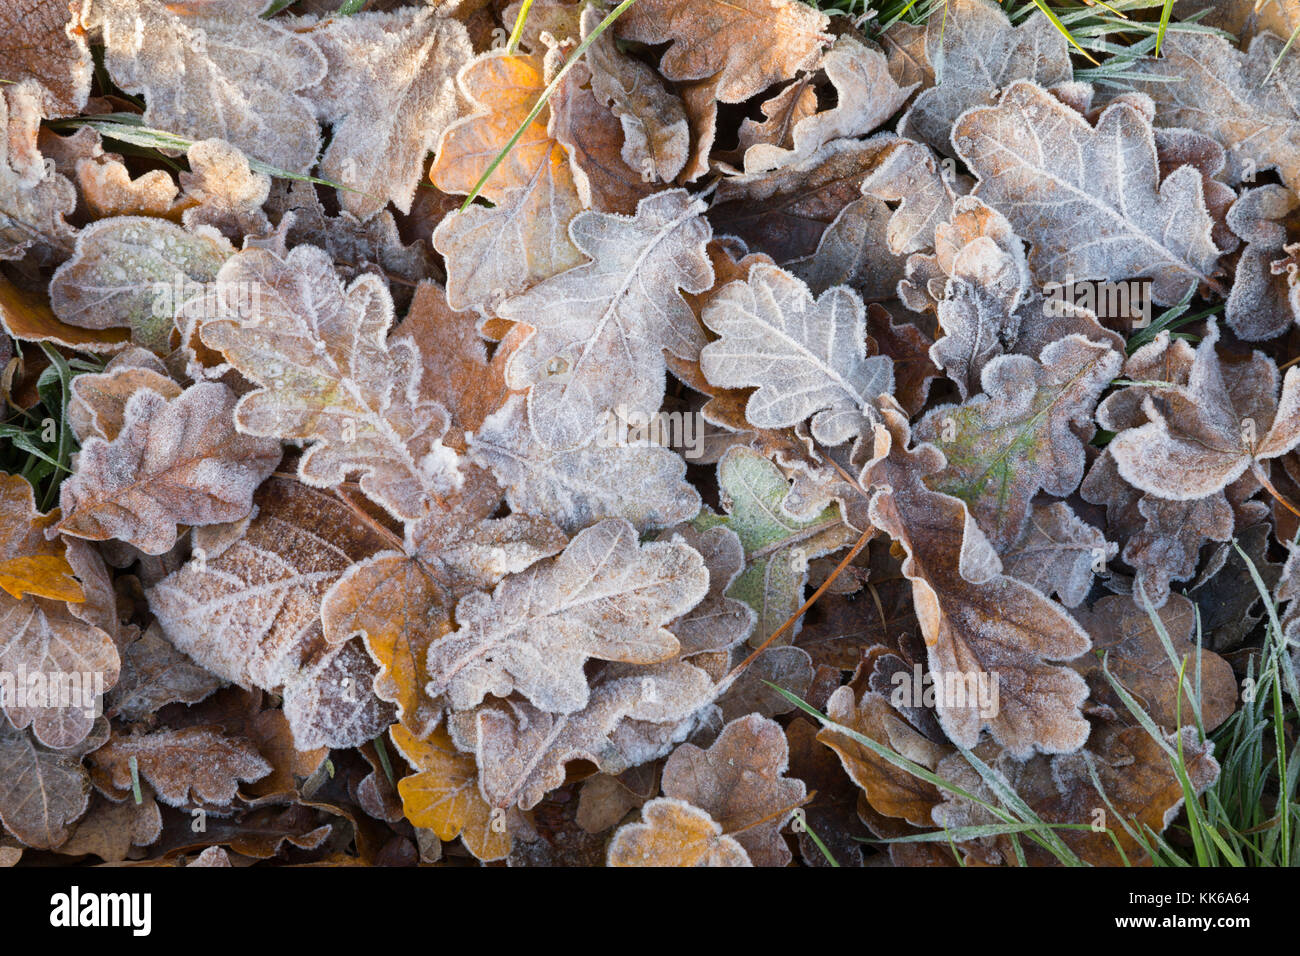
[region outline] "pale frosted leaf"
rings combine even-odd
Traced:
[[[740,600],[727,596],[728,591],[742,572],[745,563],[744,546],[736,533],[729,528],[718,525],[702,530],[688,524],[672,529],[672,536],[678,536],[701,554],[709,574],[709,589],[704,599],[688,612],[666,625],[681,644],[681,657],[686,658],[698,653],[725,650],[747,639],[754,629],[756,618],[754,610]]]
[[[701,318],[721,338],[705,346],[700,355],[701,369],[712,384],[727,388],[757,388],[746,405],[746,419],[759,428],[791,427],[810,417],[813,437],[827,445],[839,444],[855,436],[870,421],[875,401],[893,388],[892,362],[885,356],[866,356],[865,310],[858,295],[843,287],[832,288],[815,300],[805,284],[777,266],[754,265],[746,282],[732,283],[711,298]]]
[[[315,247],[299,246],[282,257],[267,249],[250,249],[236,255],[222,267],[215,292],[185,307],[202,317],[236,315],[203,321],[200,334],[204,344],[223,353],[227,361],[260,388],[242,397],[234,413],[237,426],[243,434],[313,442],[299,463],[299,477],[318,488],[339,484],[351,473],[361,472],[361,490],[395,516],[410,520],[428,512],[432,497],[458,485],[457,454],[441,442],[449,423],[446,409],[420,392],[421,360],[418,347],[408,338],[386,339],[393,317],[392,300],[381,278],[365,274],[344,289],[327,254]]]
[[[547,517],[569,534],[607,518],[625,518],[639,531],[668,527],[693,518],[700,509],[700,494],[685,480],[686,464],[678,453],[649,441],[623,440],[616,418],[583,446],[552,451],[538,442],[528,425],[523,398],[517,395],[497,412],[486,419],[470,441],[470,458],[491,470],[505,489],[512,510]]]
[[[985,202],[1006,215],[1019,234],[1033,246],[1029,264],[1039,280],[1152,278],[1151,296],[1160,304],[1176,303],[1188,289],[1203,283],[1212,284],[1219,253],[1212,239],[1213,222],[1205,206],[1199,172],[1191,166],[1180,167],[1161,182],[1151,122],[1129,103],[1117,102],[1102,112],[1095,126],[1032,81],[1018,81],[1004,89],[997,106],[971,109],[954,126],[953,139],[959,155],[981,179],[976,192]]]
[[[52,251],[65,255],[72,250],[73,230],[63,219],[76,209],[76,193],[71,181],[47,166],[37,148],[37,132],[41,119],[42,89],[31,80],[15,86],[4,85],[0,93],[0,260],[20,259],[33,247],[46,256]]]
[[[890,250],[896,254],[912,253],[934,246],[934,230],[941,223],[950,220],[955,194],[953,183],[940,172],[933,152],[921,144],[901,139],[892,144],[861,184],[862,193],[897,205],[888,227],[887,238]]]
[[[1300,284],[1294,280],[1295,272],[1286,268],[1288,225],[1293,234],[1300,233],[1300,200],[1288,189],[1275,185],[1267,185],[1245,191],[1228,212],[1227,223],[1246,244],[1238,261],[1232,289],[1225,307],[1226,322],[1239,337],[1251,342],[1269,339],[1282,334],[1295,323],[1300,323]]]
[[[574,713],[587,705],[590,693],[582,665],[589,659],[649,664],[676,656],[681,645],[663,626],[698,603],[707,593],[708,573],[699,554],[685,544],[652,542],[638,547],[635,530],[626,521],[609,519],[580,532],[559,555],[505,580],[490,594],[481,591],[462,600],[456,608],[457,631],[435,642],[429,649],[430,696],[446,693],[455,709],[466,710],[490,695],[504,697],[516,689],[539,707],[553,712]]]
[[[240,782],[253,782],[270,773],[271,767],[249,740],[229,735],[214,727],[193,727],[143,734],[125,735],[115,734],[109,742],[90,756],[90,765],[120,792],[132,788],[131,758],[135,758],[139,776],[150,783],[160,799],[169,806],[183,806],[193,802],[226,806],[235,800]]]
[[[1035,503],[1023,534],[1002,556],[1005,571],[1048,595],[1054,594],[1066,607],[1075,607],[1083,601],[1092,587],[1094,568],[1114,557],[1118,551],[1118,545],[1107,541],[1103,532],[1080,519],[1065,502]]]
[[[78,234],[75,255],[58,269],[51,283],[51,306],[58,317],[69,324],[92,329],[130,327],[133,341],[157,353],[168,353],[176,316],[184,302],[215,280],[223,264],[235,253],[228,239],[212,229],[203,226],[192,232],[167,221],[149,217],[117,217],[92,223]]]
[[[250,437],[236,432],[233,417],[237,397],[224,384],[202,381],[171,400],[145,387],[126,400],[122,430],[112,441],[91,437],[79,454],[76,473],[59,487],[63,518],[58,527],[63,533],[92,540],[116,539],[134,545],[149,554],[163,554],[175,544],[178,525],[207,525],[239,520],[250,512],[254,489],[273,472],[281,458],[281,446],[275,439]]]
[[[457,113],[456,73],[474,54],[464,25],[454,19],[435,15],[431,9],[405,8],[390,13],[376,12],[329,18],[306,33],[324,54],[329,68],[320,83],[302,93],[316,107],[319,118],[333,127],[333,136],[321,161],[319,175],[351,188],[340,195],[343,208],[365,221],[390,201],[404,213],[409,211],[427,157]]]
[[[184,191],[181,204],[189,206],[182,214],[182,222],[193,231],[204,225],[214,228],[232,240],[240,240],[249,235],[259,235],[269,231],[269,223],[261,208],[269,197],[271,177],[251,169],[248,159],[240,149],[220,139],[209,139],[195,142],[186,153],[192,171],[179,173],[179,179]]]
[[[524,294],[507,299],[496,311],[501,318],[527,322],[536,332],[524,341],[507,366],[507,381],[512,388],[530,387],[528,406],[530,426],[540,442],[552,448],[579,445],[599,428],[607,412],[621,407],[647,417],[659,409],[665,392],[663,350],[687,359],[696,357],[705,337],[681,292],[698,293],[713,285],[713,271],[704,249],[710,237],[710,226],[700,215],[704,205],[681,190],[670,190],[642,199],[634,218],[587,211],[576,217],[569,228],[575,244],[593,261],[549,279]]]
[[[87,808],[91,787],[88,777],[79,764],[79,754],[53,751],[38,744],[26,732],[16,729],[6,721],[0,719],[0,820],[8,831],[29,846],[41,849],[55,848],[65,842],[69,835],[68,825],[83,814]]]
[[[1017,79],[1032,79],[1047,87],[1074,78],[1067,40],[1041,12],[1036,12],[1019,27],[1013,27],[1006,13],[993,0],[948,0],[938,14],[928,19],[925,32],[925,53],[931,69],[936,73],[936,85],[922,92],[899,123],[899,134],[923,141],[943,153],[952,154],[950,134],[958,117],[969,107],[993,104],[997,91]]]
[[[106,699],[106,709],[111,716],[118,716],[129,721],[145,720],[164,705],[179,701],[188,704],[197,703],[224,686],[225,682],[198,666],[164,639],[156,624],[147,629],[140,638],[123,648],[121,676]]]
[[[148,104],[143,117],[145,125],[196,140],[220,137],[265,163],[297,173],[307,173],[315,163],[320,144],[320,132],[310,105],[298,92],[320,81],[326,73],[326,60],[312,42],[275,21],[259,18],[269,0],[218,0],[172,4],[157,0],[88,0],[83,21],[91,34],[103,37],[105,66],[113,79],[123,90],[142,95]]]

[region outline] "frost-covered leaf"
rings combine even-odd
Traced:
[[[560,555],[504,580],[491,594],[482,591],[461,600],[456,610],[457,631],[432,643],[428,655],[429,695],[447,694],[456,710],[473,708],[489,694],[503,698],[516,689],[538,707],[557,713],[573,713],[588,705],[589,689],[582,667],[588,659],[647,664],[668,659],[680,652],[680,642],[663,626],[691,608],[707,594],[708,575],[700,555],[684,543],[654,542],[638,546],[635,530],[625,521],[610,518],[579,533]]]
[[[166,639],[210,672],[240,685],[281,691],[297,748],[307,751],[322,744],[347,748],[371,739],[392,722],[393,709],[376,698],[370,690],[377,669],[355,640],[336,646],[325,642],[320,617],[320,599],[348,568],[385,547],[389,542],[341,501],[325,492],[274,476],[262,485],[254,499],[259,511],[244,535],[214,557],[199,552],[186,565],[148,590],[146,596]]]
[[[797,72],[813,65],[831,38],[826,32],[827,16],[795,0],[741,0],[725,3],[720,0],[641,0],[616,21],[613,29],[619,38],[649,44],[670,43],[660,63],[660,72],[671,81],[715,80],[715,97],[723,103],[740,103],[778,81],[794,77]]]
[[[425,737],[443,710],[441,701],[425,692],[431,676],[426,666],[429,646],[452,630],[452,612],[457,600],[476,590],[493,587],[505,574],[522,571],[539,559],[559,552],[567,540],[547,519],[519,514],[493,519],[502,495],[489,476],[471,472],[461,490],[440,500],[427,518],[407,525],[402,550],[386,550],[350,567],[322,598],[322,617],[326,639],[335,644],[361,632],[371,656],[381,667],[374,686],[378,696],[397,705],[402,723],[418,737]]]
[[[888,248],[896,254],[913,253],[933,246],[936,226],[950,218],[955,195],[954,184],[940,172],[933,152],[921,144],[908,140],[897,140],[891,144],[861,184],[862,193],[897,205],[887,227]]]
[[[87,0],[83,23],[90,33],[103,39],[105,67],[120,88],[145,98],[144,125],[196,140],[216,137],[228,141],[260,161],[296,173],[307,173],[316,162],[321,135],[310,105],[299,93],[325,77],[327,61],[311,40],[259,15],[270,5],[270,0],[218,0],[166,3],[161,0]]]
[[[55,0],[14,0],[0,8],[0,75],[9,83],[19,83],[28,78],[36,80],[44,90],[45,115],[51,117],[74,115],[84,106],[89,93],[92,68],[91,56],[84,33],[77,28],[73,4]]]
[[[581,263],[582,255],[570,240],[568,225],[581,206],[567,154],[548,129],[549,111],[544,110],[518,139],[479,193],[494,206],[490,209],[479,205],[446,216],[433,234],[433,245],[448,263],[448,297],[453,309],[462,310],[502,298]],[[542,58],[489,51],[465,65],[456,79],[464,95],[479,109],[444,130],[429,176],[436,187],[449,194],[468,194],[525,119],[548,82]]]
[[[1047,87],[1074,79],[1066,37],[1039,11],[1015,28],[1004,10],[991,0],[947,0],[941,10],[927,19],[924,44],[927,60],[936,77],[936,84],[920,93],[899,124],[899,134],[925,142],[943,153],[952,154],[951,131],[958,117],[970,107],[993,104],[997,91],[1018,79],[1031,79]]]
[[[832,288],[815,300],[803,282],[777,267],[760,264],[751,268],[748,281],[730,284],[711,298],[701,318],[721,339],[704,346],[700,356],[701,370],[712,384],[726,388],[757,388],[746,404],[746,419],[761,429],[793,426],[810,417],[813,437],[827,445],[837,445],[855,436],[871,419],[879,395],[893,391],[893,365],[886,356],[866,356],[865,310],[858,295],[843,287]]]
[[[1244,53],[1219,35],[1177,32],[1169,35],[1159,58],[1144,60],[1135,65],[1133,87],[1153,97],[1161,124],[1195,129],[1215,137],[1228,148],[1230,181],[1253,180],[1255,171],[1274,167],[1282,180],[1293,191],[1300,190],[1300,63],[1293,55],[1277,59],[1290,34],[1280,38],[1267,33],[1254,38]]]
[[[1222,366],[1217,352],[1218,330],[1214,324],[1197,349],[1185,386],[1147,389],[1141,403],[1148,423],[1122,431],[1108,446],[1124,479],[1144,492],[1169,500],[1195,500],[1220,491],[1236,479],[1268,459],[1279,457],[1300,443],[1300,369],[1289,369],[1282,383],[1281,397],[1277,397],[1278,371],[1274,361],[1257,351],[1245,362]]]
[[[699,653],[725,650],[747,639],[755,627],[756,615],[751,607],[726,594],[744,569],[744,547],[738,535],[731,529],[719,524],[701,531],[689,523],[672,529],[670,536],[680,538],[700,553],[709,574],[709,589],[704,599],[687,613],[666,625],[681,644],[681,657],[687,658]]]
[[[236,396],[219,382],[200,382],[171,400],[146,387],[134,393],[125,403],[122,429],[111,441],[92,437],[81,450],[76,473],[59,487],[63,518],[57,527],[63,533],[92,540],[116,539],[132,544],[148,554],[163,554],[175,544],[178,525],[206,525],[238,520],[249,514],[254,489],[273,472],[282,457],[279,441],[248,436],[236,432],[233,418]]]
[[[722,827],[723,833],[734,836],[755,866],[786,866],[792,857],[779,832],[793,811],[804,799],[807,790],[801,781],[786,777],[789,757],[785,735],[778,723],[755,714],[731,721],[707,750],[688,743],[678,747],[664,764],[661,787],[665,796],[683,801],[706,811]]]
[[[88,804],[91,788],[87,774],[79,763],[81,755],[78,751],[55,751],[40,745],[25,731],[16,729],[5,720],[0,720],[0,820],[8,831],[30,847],[48,849],[62,845],[69,836],[68,825],[84,813]]]
[[[302,92],[315,107],[319,118],[333,127],[333,135],[321,161],[319,175],[351,188],[341,193],[342,207],[364,221],[390,201],[404,213],[409,211],[426,159],[444,130],[457,116],[456,74],[474,55],[465,27],[456,19],[436,15],[432,9],[406,7],[390,13],[377,12],[330,18],[305,33],[324,55],[329,67],[319,84]]]
[[[1080,747],[1088,735],[1088,724],[1078,709],[1087,695],[1087,685],[1072,671],[1050,662],[1071,660],[1089,649],[1088,636],[1063,610],[1028,585],[1004,574],[997,554],[961,500],[928,488],[924,481],[944,469],[944,456],[932,445],[922,444],[909,451],[910,430],[900,409],[884,409],[885,425],[875,425],[875,450],[861,477],[863,486],[879,486],[870,504],[870,519],[908,553],[901,571],[912,583],[917,615],[929,652],[930,671],[937,683],[948,681],[962,689],[937,702],[937,712],[944,730],[953,741],[972,748],[986,726],[1006,749],[1027,756],[1036,748],[1045,752],[1069,752]],[[991,706],[992,692],[999,694],[997,706]]]
[[[730,449],[718,463],[718,481],[724,514],[703,513],[694,523],[701,530],[721,525],[737,533],[745,550],[745,569],[728,591],[728,596],[743,601],[759,616],[751,643],[760,643],[785,622],[803,602],[809,561],[849,544],[858,536],[841,520],[838,505],[832,504],[807,518],[796,518],[781,507],[791,487],[778,468],[755,451],[742,447]],[[788,633],[791,639],[798,631],[798,623]]]
[[[235,251],[226,237],[206,226],[191,231],[162,219],[130,216],[105,219],[91,224],[78,234],[74,256],[59,268],[51,283],[51,305],[58,318],[75,326],[94,329],[129,327],[134,342],[158,353],[168,353],[175,319],[185,301],[206,289]]]
[[[680,99],[666,88],[652,69],[620,51],[610,33],[602,33],[584,54],[590,71],[592,91],[611,108],[621,123],[624,139],[620,155],[628,168],[659,182],[671,182],[683,168],[688,158],[690,140],[686,114]],[[589,34],[602,18],[594,8],[589,7],[583,10],[582,28],[584,36]]]
[[[31,80],[15,86],[5,85],[0,93],[0,260],[20,259],[33,247],[45,253],[55,250],[65,255],[72,249],[73,230],[63,219],[76,208],[76,192],[67,178],[46,165],[37,147],[36,140],[41,114],[42,89]]]
[[[1286,268],[1288,227],[1292,234],[1300,234],[1300,200],[1290,191],[1278,185],[1266,185],[1243,192],[1228,212],[1227,223],[1246,244],[1238,261],[1233,285],[1225,309],[1226,322],[1238,336],[1248,341],[1266,340],[1280,335],[1300,320],[1300,283],[1295,280],[1296,270]]]
[[[162,706],[178,701],[190,704],[201,701],[225,685],[224,681],[200,667],[165,640],[157,626],[151,626],[139,638],[122,649],[122,664],[120,678],[105,700],[106,712],[129,721],[145,720]]]
[[[361,490],[397,517],[414,520],[429,512],[432,497],[458,486],[457,455],[441,441],[449,423],[445,408],[422,393],[420,349],[408,338],[387,339],[394,312],[387,288],[377,276],[363,275],[345,288],[326,253],[312,246],[299,246],[283,256],[267,249],[248,249],[231,258],[220,270],[215,291],[186,305],[184,312],[203,318],[200,334],[204,345],[220,351],[234,368],[260,388],[242,397],[235,411],[235,423],[243,434],[313,442],[298,464],[301,481],[321,488],[339,484],[351,473],[361,472]]]
[[[758,143],[744,152],[745,173],[754,173],[784,165],[799,157],[809,156],[834,139],[860,136],[871,132],[888,120],[906,101],[916,86],[902,87],[894,81],[888,69],[886,56],[848,36],[841,36],[820,62],[821,68],[837,91],[837,105],[833,108],[804,118],[794,125],[791,133],[792,149],[786,149],[778,144]]]
[[[710,700],[714,684],[702,670],[682,662],[671,661],[653,665],[605,671],[593,686],[586,707],[572,714],[550,714],[517,697],[490,700],[474,710],[450,715],[447,726],[458,749],[474,752],[480,771],[480,788],[485,799],[495,808],[531,809],[550,791],[564,782],[566,762],[584,759],[596,764],[601,771],[615,774],[657,758],[692,729],[694,714]]]
[[[616,833],[608,849],[608,865],[616,867],[644,866],[657,867],[713,867],[752,866],[744,847],[733,838],[724,834],[721,825],[710,817],[708,813],[684,801],[670,798],[657,798],[645,804],[642,812],[643,822],[625,824]]]
[[[0,589],[18,601],[28,594],[54,601],[81,602],[85,600],[85,594],[65,553],[65,547],[60,539],[47,537],[47,530],[58,521],[58,514],[41,515],[36,508],[33,487],[18,475],[0,474],[0,571]]]
[[[437,729],[427,740],[421,740],[399,725],[390,730],[394,744],[417,772],[398,781],[405,816],[415,826],[431,829],[441,841],[451,841],[459,837],[477,859],[486,862],[504,858],[510,850],[510,838],[505,827],[493,827],[492,808],[485,802],[478,788],[478,772],[473,756],[457,751],[445,729]]]
[[[507,499],[513,511],[545,516],[571,535],[605,518],[624,518],[639,531],[668,527],[694,518],[700,508],[700,495],[685,479],[686,465],[680,455],[650,441],[620,440],[618,424],[613,421],[582,446],[553,450],[540,443],[529,429],[523,396],[514,396],[497,412],[486,419],[470,441],[470,458],[491,471],[506,490]]]
[[[139,777],[148,781],[161,800],[171,806],[183,806],[192,802],[225,806],[234,802],[240,782],[253,782],[270,773],[271,767],[248,740],[228,735],[214,727],[193,727],[130,735],[115,734],[105,745],[90,756],[90,763],[97,777],[102,777],[105,785],[119,792],[129,791],[132,786],[131,758],[135,758]]]
[[[1019,234],[1033,245],[1029,265],[1041,281],[1075,279],[1117,280],[1150,277],[1154,301],[1166,305],[1176,303],[1188,289],[1206,283],[1213,285],[1219,251],[1212,239],[1213,223],[1205,206],[1199,173],[1194,167],[1180,167],[1160,182],[1154,137],[1149,119],[1128,102],[1116,102],[1102,112],[1095,126],[1032,81],[1016,81],[1003,90],[997,106],[974,108],[963,115],[952,130],[958,154],[981,179],[975,193],[1008,218]]]
[[[575,245],[593,261],[554,277],[523,294],[506,300],[496,311],[500,317],[529,324],[536,332],[524,341],[507,366],[507,381],[512,388],[529,388],[528,409],[530,426],[540,442],[552,448],[582,445],[603,423],[606,412],[621,408],[646,418],[659,410],[664,395],[664,349],[686,359],[696,358],[706,339],[681,292],[701,293],[713,284],[713,271],[704,249],[710,237],[710,226],[700,215],[704,205],[681,190],[669,190],[641,200],[634,218],[586,211],[574,219],[569,229]]]
[[[1092,586],[1095,569],[1114,557],[1119,546],[1107,541],[1102,531],[1080,519],[1065,502],[1035,503],[1023,533],[1001,556],[1007,573],[1031,585],[1044,594],[1055,595],[1066,607],[1075,607],[1084,600]]]
[[[147,389],[170,401],[180,396],[183,388],[169,377],[165,367],[155,355],[144,348],[130,347],[115,355],[107,364],[102,373],[88,373],[76,376],[73,380],[67,414],[70,425],[79,442],[84,445],[90,438],[97,437],[110,441],[114,440],[124,427],[126,403],[136,392]]]
[[[1081,438],[1091,437],[1093,411],[1102,392],[1118,374],[1123,363],[1120,355],[1108,346],[1073,334],[1044,348],[1040,362],[1025,356],[1000,356],[985,366],[982,377],[983,393],[958,406],[941,406],[930,411],[916,428],[916,440],[934,443],[943,452],[947,466],[926,478],[930,487],[965,501],[996,549],[1004,550],[1022,535],[1033,497],[1040,490],[1062,498],[1073,492],[1083,477],[1086,462]]]

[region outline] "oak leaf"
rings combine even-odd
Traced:
[[[1055,595],[1067,608],[1079,605],[1090,592],[1096,568],[1115,556],[1119,549],[1118,545],[1107,541],[1102,531],[1079,518],[1065,502],[1034,503],[1021,537],[1001,555],[1007,573],[1031,585],[1046,595]]]
[[[80,764],[84,749],[53,750],[41,745],[27,732],[13,727],[8,721],[0,720],[0,820],[8,831],[32,848],[51,849],[64,843],[70,835],[69,825],[86,811],[91,791],[88,775]],[[101,723],[103,734],[91,738],[86,744],[92,748],[101,745],[107,736],[107,723]]]
[[[933,445],[923,444],[908,450],[909,428],[901,410],[885,406],[885,424],[875,426],[875,450],[860,479],[863,486],[879,486],[870,503],[870,519],[908,553],[901,571],[912,583],[917,614],[929,653],[930,670],[936,683],[951,682],[969,692],[948,694],[936,704],[941,726],[954,742],[972,748],[986,725],[1003,747],[1018,754],[1073,751],[1087,739],[1089,728],[1079,709],[1087,694],[1086,684],[1073,672],[1049,661],[1069,661],[1087,650],[1090,642],[1085,632],[1059,607],[1028,585],[1003,574],[997,554],[961,500],[928,488],[924,480],[945,468],[944,456]],[[998,707],[980,706],[972,686],[981,679],[997,682]]]
[[[893,388],[892,362],[886,357],[866,355],[865,309],[856,294],[842,286],[830,289],[814,300],[806,285],[779,267],[757,264],[750,271],[748,281],[732,283],[713,296],[704,309],[702,319],[721,338],[704,346],[700,356],[701,370],[712,384],[726,388],[758,388],[747,401],[745,417],[758,428],[791,427],[811,416],[811,434],[823,444],[836,445],[853,438],[874,416],[874,403]]]
[[[42,88],[29,80],[14,86],[6,85],[0,98],[0,260],[22,259],[33,247],[45,257],[59,252],[63,257],[72,249],[73,231],[64,218],[76,209],[76,192],[68,179],[45,164],[37,147],[37,132],[41,119]]]
[[[5,518],[0,524],[0,589],[18,601],[28,594],[54,601],[80,602],[85,600],[85,594],[66,556],[64,544],[57,539],[51,540],[45,532],[59,520],[56,514],[42,515],[37,511],[32,486],[24,479],[15,475],[0,475],[0,512]]]
[[[609,518],[577,534],[560,555],[506,579],[490,594],[482,591],[462,599],[455,609],[458,630],[434,642],[428,651],[429,695],[447,694],[454,709],[469,710],[490,694],[502,698],[517,690],[538,707],[555,713],[573,713],[588,705],[589,689],[582,665],[589,659],[649,664],[675,657],[681,645],[663,626],[698,603],[708,591],[708,573],[699,554],[683,543],[653,542],[638,546],[635,530],[625,521]]]
[[[85,104],[90,88],[92,62],[84,31],[80,29],[70,3],[59,0],[16,0],[0,11],[0,74],[10,83],[17,83],[29,78],[35,79],[45,91],[45,115],[52,118],[77,114]]]
[[[1212,239],[1213,224],[1204,202],[1199,171],[1192,167],[1179,167],[1161,182],[1151,121],[1129,103],[1115,102],[1101,114],[1095,127],[1040,86],[1022,79],[1005,88],[996,106],[974,108],[962,115],[953,129],[953,141],[959,155],[981,179],[975,191],[986,203],[1004,213],[1018,232],[1033,245],[1029,265],[1039,278],[1116,280],[1150,277],[1153,300],[1166,305],[1176,303],[1188,289],[1203,283],[1213,286],[1219,251]],[[1086,238],[1077,231],[1081,221],[1090,224]]]
[[[1300,323],[1300,282],[1295,281],[1295,270],[1286,268],[1288,227],[1300,230],[1300,199],[1282,186],[1266,185],[1243,192],[1227,213],[1227,223],[1246,244],[1238,261],[1233,285],[1225,309],[1226,322],[1239,337],[1251,342],[1267,339],[1283,334],[1293,323]]]
[[[514,354],[507,367],[507,381],[512,389],[528,388],[529,423],[538,440],[551,448],[580,445],[603,424],[605,413],[621,407],[646,418],[660,408],[665,390],[664,349],[686,359],[695,358],[706,339],[681,292],[699,293],[713,285],[713,271],[705,250],[711,228],[700,215],[705,206],[682,190],[668,190],[641,200],[634,218],[587,211],[574,218],[569,228],[575,245],[593,261],[544,281],[527,292],[508,299],[495,310],[500,318],[525,322],[535,329]]]
[[[132,757],[141,778],[148,781],[162,801],[171,806],[183,806],[193,802],[228,806],[235,800],[240,782],[256,781],[270,772],[272,768],[248,740],[228,735],[215,727],[193,727],[129,735],[115,734],[105,745],[91,754],[89,760],[92,771],[102,786],[125,795],[132,787]]]
[[[415,520],[428,512],[433,497],[458,485],[457,454],[441,442],[449,423],[446,409],[420,390],[421,359],[418,346],[408,337],[388,338],[394,308],[386,286],[380,278],[366,274],[344,288],[328,255],[316,247],[300,246],[282,256],[269,249],[246,249],[221,267],[214,290],[183,309],[207,317],[199,332],[204,345],[220,351],[230,364],[259,387],[241,398],[233,418],[243,434],[313,442],[299,462],[298,475],[303,482],[322,488],[338,484],[352,472],[361,472],[361,490],[396,517]]]
[[[239,435],[232,419],[237,397],[219,382],[200,382],[171,400],[146,387],[134,393],[125,403],[122,430],[111,440],[91,437],[80,451],[75,474],[59,487],[63,517],[57,527],[62,533],[91,540],[114,539],[132,544],[148,554],[163,554],[176,543],[177,525],[207,525],[239,520],[250,513],[254,489],[275,470],[282,454],[278,440]]]

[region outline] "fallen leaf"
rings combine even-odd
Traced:
[[[721,825],[711,818],[708,813],[684,801],[668,798],[655,798],[643,807],[643,822],[628,824],[618,830],[610,844],[608,855],[608,866],[697,867],[752,866],[743,846],[733,838],[723,834]]]

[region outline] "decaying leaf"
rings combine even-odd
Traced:
[[[1045,594],[1054,595],[1067,607],[1075,607],[1083,601],[1091,588],[1094,576],[1118,551],[1118,545],[1107,541],[1102,531],[1078,518],[1066,502],[1034,503],[1023,533],[1001,556],[1007,574],[1026,582]]]
[[[218,729],[198,727],[126,736],[116,735],[90,756],[92,772],[109,787],[125,796],[132,787],[131,757],[135,760],[139,776],[149,782],[160,799],[171,806],[184,806],[192,802],[225,806],[234,802],[240,782],[253,782],[269,773],[272,768],[248,741],[223,734]]]
[[[34,741],[28,733],[0,719],[0,820],[8,830],[29,846],[42,849],[54,848],[65,842],[69,835],[68,826],[86,811],[91,790],[90,780],[79,762],[82,752],[51,750]]]
[[[42,89],[31,80],[15,86],[5,86],[0,97],[0,260],[20,259],[33,247],[43,251],[58,250],[64,255],[71,250],[73,231],[63,218],[76,208],[76,195],[71,183],[60,173],[47,168],[36,145],[37,130],[40,123]]]
[[[56,0],[16,0],[0,10],[0,74],[7,83],[19,83],[30,78],[38,81],[45,94],[45,115],[52,117],[77,114],[84,105],[89,92],[92,68],[91,57],[84,32],[79,27],[73,14],[74,5]]]

